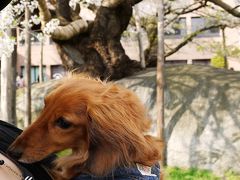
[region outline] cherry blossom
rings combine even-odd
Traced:
[[[44,29],[44,34],[51,35],[58,26],[59,26],[60,22],[58,19],[53,19],[47,23]]]
[[[37,7],[38,9],[38,4],[37,0],[31,0],[33,1],[29,2],[26,0],[17,1],[19,0],[13,0],[11,4],[8,5],[5,9],[0,12],[0,54],[9,57],[13,51],[14,50],[15,38],[10,36],[9,35],[8,30],[9,32],[12,28],[16,28],[19,22],[16,20],[16,16],[19,16],[24,13],[25,7],[27,5],[31,12],[33,12]],[[34,24],[38,25],[40,22],[39,18],[37,15],[33,15],[28,23],[29,23],[30,27]],[[25,24],[19,23],[23,25]]]

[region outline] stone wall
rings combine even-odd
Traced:
[[[167,162],[169,166],[175,166],[187,168],[194,167],[211,170],[220,175],[229,170],[232,170],[240,173],[240,73],[224,70],[215,69],[210,67],[200,66],[187,65],[183,66],[170,66],[165,69],[166,80],[165,89],[165,133],[167,145]],[[156,130],[154,124],[156,121],[156,108],[155,104],[156,94],[156,85],[155,81],[156,75],[155,69],[149,69],[134,76],[132,76],[116,82],[132,90],[138,95],[149,111],[149,114],[153,120],[153,124],[152,133],[154,134]],[[34,111],[39,111],[42,106],[42,96],[54,86],[55,80],[42,85],[35,85],[33,92],[33,101]],[[18,98],[18,110],[22,109],[21,94]],[[19,118],[22,118],[21,113],[18,113]]]

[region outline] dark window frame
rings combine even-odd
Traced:
[[[210,65],[210,61],[212,60],[209,59],[193,59],[192,62],[193,65]]]
[[[189,62],[185,59],[178,59],[180,60],[174,59],[176,60],[165,60],[165,64],[168,65],[184,65],[188,63]]]
[[[192,33],[200,29],[201,29],[206,26],[208,22],[206,21],[208,20],[203,17],[191,17],[191,31]],[[220,28],[211,28],[211,29],[204,31],[197,35],[196,38],[212,37],[219,37],[220,35]],[[196,23],[196,20],[197,18],[200,23]],[[197,24],[198,24],[198,26],[194,26]],[[195,19],[195,24],[194,22]]]
[[[40,82],[39,81],[39,73],[40,67],[37,65],[31,65],[31,84],[36,83]],[[44,82],[47,81],[48,77],[47,79],[47,75],[46,73],[47,69],[46,65],[43,65],[43,80]],[[21,68],[20,73],[24,78],[25,75],[25,66],[23,65],[19,68]],[[32,76],[32,71],[34,71],[34,74],[37,76]],[[36,75],[35,72],[38,72]]]

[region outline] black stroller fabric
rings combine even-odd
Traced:
[[[50,176],[48,174],[43,166],[48,167],[49,167],[51,163],[55,158],[55,156],[53,155],[39,162],[33,164],[29,164],[19,163],[16,165],[21,167],[19,167],[23,172],[21,173],[26,174],[32,174],[34,178],[34,180],[52,180]],[[0,120],[0,151],[3,151],[1,152],[6,153],[7,150],[11,143],[15,140],[17,136],[21,134],[22,130],[21,130],[10,124]],[[28,171],[30,172],[25,172]]]
[[[0,10],[1,10],[7,6],[11,1],[12,0],[1,0],[0,6]]]

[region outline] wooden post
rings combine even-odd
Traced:
[[[43,73],[43,53],[44,41],[44,37],[42,37],[41,42],[41,52],[40,57],[41,55],[40,59],[39,72],[39,81],[41,84],[44,80]]]
[[[12,91],[11,94],[11,107],[12,111],[11,115],[12,113],[11,123],[15,125],[17,125],[16,108],[16,92],[17,88],[16,84],[17,68],[17,42],[14,46],[14,50],[12,54],[11,73],[12,73],[11,88],[12,86],[11,91]],[[17,41],[17,29],[15,28],[11,30],[12,36],[15,37],[16,37],[16,43]]]
[[[26,105],[25,108],[26,109],[25,116],[24,126],[27,127],[30,123],[31,125],[31,44],[30,29],[29,24],[28,26],[30,16],[30,12],[28,7],[26,5],[25,10],[25,62],[24,60],[25,68],[25,105]]]
[[[156,77],[157,85],[157,97],[156,101],[157,109],[157,121],[158,137],[164,142],[164,96],[164,13],[163,0],[159,0],[158,5],[158,21],[157,25],[158,29],[158,42],[157,61],[157,79]],[[160,163],[161,166],[165,165],[166,159],[165,155],[165,151],[163,149],[162,154],[162,159]]]

